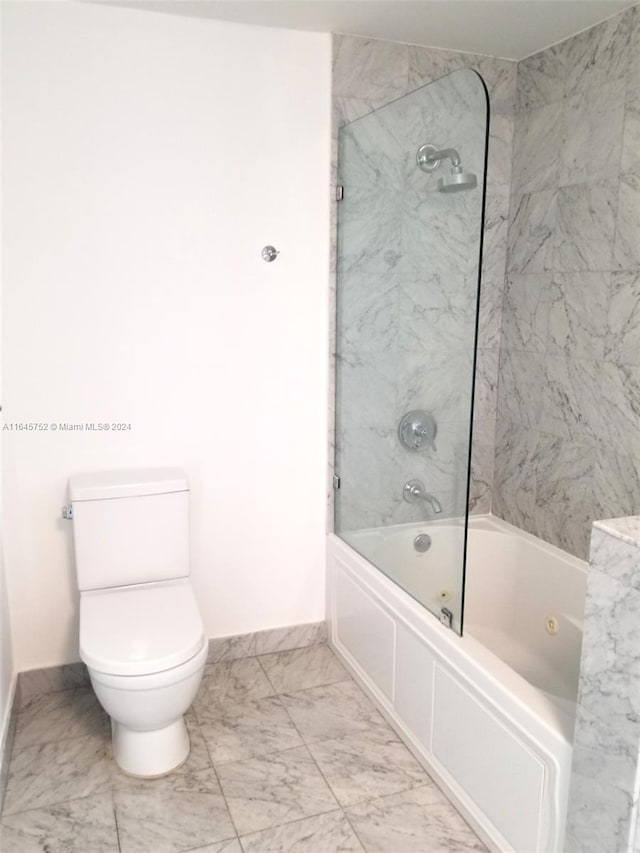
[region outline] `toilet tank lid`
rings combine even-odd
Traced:
[[[72,502],[99,500],[115,498],[132,497],[188,491],[189,485],[186,474],[178,468],[157,468],[153,469],[135,469],[78,474],[71,477],[69,481],[70,498]]]

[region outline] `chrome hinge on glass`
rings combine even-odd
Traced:
[[[335,474],[333,476],[333,486],[334,490],[336,490],[340,489],[341,481],[339,476]]]
[[[441,608],[439,617],[442,624],[449,628],[452,628],[453,615],[451,611],[447,608]]]
[[[335,196],[337,201],[343,200],[344,194],[344,189],[343,185],[337,185],[336,187],[336,191]]]

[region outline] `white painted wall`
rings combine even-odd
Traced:
[[[9,723],[14,686],[14,672],[9,614],[5,576],[5,572],[1,536],[1,520],[0,522],[0,767],[2,764],[2,760]]]
[[[19,670],[75,660],[77,653],[77,604],[70,523],[59,519],[69,475],[83,471],[163,464],[185,466],[192,483],[192,573],[210,637],[323,619],[329,173],[330,45],[328,36],[187,19],[135,10],[88,5],[41,3],[4,7],[5,217],[5,299],[4,312],[5,422],[127,422],[131,432],[4,432],[6,560],[16,663]],[[260,248],[270,242],[282,251],[271,266],[260,260]]]
[[[5,572],[4,551],[3,547],[2,490],[0,488],[0,791],[4,782],[3,774],[9,769],[4,762],[5,753],[15,681],[15,674],[13,660],[11,630]],[[2,210],[0,205],[0,258],[2,254],[2,237],[3,233]],[[0,277],[0,324],[2,309],[2,282]],[[2,445],[0,441],[0,480],[2,473]],[[2,399],[2,374],[0,370],[0,406]],[[0,40],[2,35],[2,15],[0,15]],[[2,181],[0,172],[0,198],[2,195]],[[0,158],[2,147],[2,134],[0,134]],[[3,797],[0,793],[0,803]],[[0,124],[2,118],[0,112]]]

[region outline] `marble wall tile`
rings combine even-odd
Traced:
[[[594,475],[594,456],[589,445],[584,445],[545,434],[540,434],[536,448],[534,460],[536,484],[536,505],[550,509],[565,506],[573,510],[580,501],[589,506],[593,505]]]
[[[408,74],[407,91],[412,91],[417,88],[467,66],[465,54],[457,52],[439,49],[426,49],[420,46],[408,45]]]
[[[332,82],[334,95],[362,98],[381,104],[389,102],[405,93],[409,71],[409,46],[392,42],[336,35],[333,39],[333,61]]]
[[[636,172],[624,173],[620,175],[614,257],[614,265],[616,269],[640,268],[640,169]]]
[[[593,547],[585,608],[585,621],[567,824],[567,850],[593,853],[606,849],[629,849],[635,828],[638,801],[637,780],[640,737],[640,668],[637,654],[636,629],[640,615],[640,592],[626,583],[633,576],[628,573],[630,562],[637,559],[637,543],[628,543],[596,527],[593,538]]]
[[[349,286],[342,289],[338,303],[338,333],[343,352],[363,353],[384,351],[392,348],[397,334],[398,294],[397,276],[388,272],[371,272],[363,270],[353,270],[349,278]]]
[[[563,111],[563,103],[554,103],[521,114],[515,126],[512,177],[512,193],[520,195],[554,188],[558,185],[559,165],[559,153],[561,144],[563,127],[562,123]]]
[[[632,365],[640,366],[640,271],[611,273],[610,294],[605,340],[604,355],[607,360]]]
[[[595,181],[617,176],[620,166],[626,88],[624,79],[618,79],[599,87],[580,91],[565,101],[561,152],[560,185],[567,185],[587,181]]]
[[[510,472],[497,432],[492,511],[513,521],[519,516],[524,528],[584,558],[588,549],[590,523],[604,513],[616,515],[637,506],[639,490],[633,446],[638,443],[638,383],[634,371],[638,364],[635,273],[640,266],[640,193],[638,189],[640,124],[640,22],[637,9],[619,14],[586,31],[519,63],[517,109],[514,137],[514,186],[536,179],[535,158],[528,174],[528,146],[534,146],[544,108],[561,110],[563,131],[557,182],[544,192],[556,191],[557,205],[549,230],[551,249],[544,245],[543,216],[551,216],[551,205],[539,204],[536,218],[527,209],[531,198],[515,196],[511,204],[507,266],[511,274],[504,294],[498,410],[502,418],[540,431],[538,454],[557,445],[585,487],[564,489],[557,467],[540,464],[535,474],[535,505],[531,510],[531,489],[527,476],[508,492],[500,484]],[[532,310],[530,292],[512,283],[515,273],[549,272],[546,334],[540,310]],[[527,397],[529,378],[523,364],[510,363],[527,346],[545,358],[542,396]],[[592,461],[592,474],[581,473],[581,451]],[[538,374],[539,364],[531,364],[529,372]],[[535,465],[537,454],[525,464]]]
[[[545,359],[545,380],[542,396],[542,409],[538,422],[541,430],[561,438],[585,442],[593,446],[597,445],[601,431],[601,413],[602,405],[600,383],[600,367],[596,362],[566,357],[547,355]]]
[[[531,496],[531,506],[535,503],[536,475],[535,456],[538,444],[539,432],[499,418],[496,425],[496,449],[494,475],[494,489],[505,496],[526,495]]]
[[[561,188],[558,192],[558,207],[555,232],[553,259],[553,269],[560,271],[610,271],[614,237],[616,230],[617,180],[611,179],[603,182],[578,184]]]
[[[640,433],[640,371],[634,366],[605,362],[601,373],[600,382],[599,410],[600,416],[597,422],[600,440],[604,447],[620,454],[638,453],[638,437]]]
[[[633,18],[633,10],[627,10],[565,41],[562,45],[566,63],[565,94],[570,95],[578,91],[584,91],[624,77],[628,69],[629,55],[628,48]]]
[[[494,480],[492,503],[492,514],[525,531],[537,536],[539,527],[535,502],[535,496],[532,492],[520,491],[513,493],[505,492],[501,490],[499,481]]]
[[[507,269],[514,272],[540,273],[551,269],[554,232],[556,228],[556,193],[553,189],[531,194],[525,194],[516,199],[512,199],[508,243]]]
[[[499,116],[512,116],[515,111],[517,78],[517,65],[516,61],[487,56],[470,57],[469,66],[475,69],[482,77],[488,90],[492,123]]]
[[[494,460],[494,446],[493,442],[486,444],[480,441],[474,441],[472,447],[469,505],[470,512],[477,514],[482,514],[490,512],[491,506]],[[481,431],[480,434],[491,434],[490,428]]]
[[[381,104],[374,99],[360,98],[349,96],[340,96],[334,95],[333,102],[333,120],[336,129],[376,110]]]
[[[491,199],[496,191],[501,191],[509,196],[511,184],[511,176],[514,124],[513,116],[509,114],[495,114],[491,113],[489,128],[489,146],[487,156],[487,200]]]
[[[567,826],[565,846],[566,853],[600,853],[603,849],[620,850],[630,850],[628,843],[632,830],[628,816],[634,812],[634,800],[629,787],[633,780],[637,768],[629,757],[612,754],[606,756],[601,752],[576,745],[574,749],[575,761],[571,782],[571,794],[574,800],[570,805],[570,819]],[[597,807],[593,796],[594,788],[597,792]]]
[[[626,84],[626,95],[624,127],[622,149],[621,169],[623,173],[640,171],[640,15],[636,7],[630,42],[629,67]]]
[[[280,651],[284,651],[327,643],[327,625],[325,621],[315,623],[311,623],[281,628],[270,629],[256,633],[256,654],[261,655]]]
[[[341,238],[338,248],[338,263],[342,274],[348,274],[354,269],[388,273],[396,267],[400,259],[399,245],[402,234],[401,229],[404,195],[399,191],[381,194],[373,184],[368,187],[350,186],[341,202],[341,219],[340,232]]]
[[[564,93],[564,83],[566,72],[566,57],[562,45],[555,45],[543,51],[533,55],[517,63],[517,90],[516,103],[518,112],[535,109],[544,106],[562,101]]]
[[[543,394],[546,390],[545,356],[541,353],[510,351],[503,348],[500,352],[498,414],[503,420],[529,428],[536,428],[540,422]]]
[[[343,422],[348,423],[356,417],[359,424],[378,431],[383,435],[390,426],[388,413],[394,409],[396,396],[397,358],[395,351],[360,353],[350,351],[337,354],[339,373],[337,386],[338,418],[338,442]],[[376,388],[376,396],[370,393],[371,388]],[[349,407],[342,405],[343,401],[349,401]]]
[[[504,277],[506,262],[506,253],[509,213],[509,195],[497,189],[487,194],[485,209],[484,234],[482,256],[482,276],[495,279]]]
[[[354,301],[355,321],[342,324],[347,335],[340,334],[338,399],[349,400],[349,406],[338,405],[337,448],[343,486],[336,496],[341,529],[398,523],[417,510],[401,500],[402,476],[410,466],[406,459],[397,459],[395,430],[400,415],[417,406],[436,407],[439,424],[466,417],[470,394],[460,395],[460,384],[471,376],[471,364],[454,357],[443,360],[442,353],[455,347],[467,347],[475,332],[475,319],[469,295],[476,283],[462,280],[464,287],[458,300],[457,281],[461,264],[469,265],[469,280],[476,271],[468,250],[470,224],[466,218],[476,200],[465,195],[445,197],[435,192],[435,181],[415,170],[413,148],[425,141],[425,128],[436,122],[444,143],[464,147],[465,165],[480,173],[481,163],[463,142],[482,132],[470,103],[467,123],[451,122],[451,98],[470,99],[469,85],[461,76],[424,93],[424,98],[398,104],[399,113],[406,126],[398,154],[392,153],[395,143],[382,114],[371,122],[372,134],[366,134],[358,187],[350,212],[340,203],[341,227],[346,218],[349,257],[340,258],[340,269],[361,276],[361,293]],[[407,58],[406,92],[460,68],[475,68],[482,76],[491,95],[493,152],[485,234],[484,275],[492,278],[492,299],[483,303],[482,347],[495,352],[499,348],[500,296],[505,263],[516,64],[508,61],[411,46],[390,46],[383,64],[377,64],[387,49],[368,40],[339,36],[335,48],[337,66],[352,64],[359,81],[341,79],[334,88],[334,120],[336,124],[371,111],[396,83],[396,71]],[[406,169],[404,260],[399,264],[393,235],[377,241],[381,248],[365,258],[357,239],[383,214],[367,201],[366,181],[374,174],[394,187],[398,178],[393,167],[386,168],[395,157]],[[449,450],[425,462],[424,475],[451,512],[460,510],[462,483],[446,481],[453,471]],[[388,289],[397,285],[404,323],[394,323],[389,316],[393,297],[390,292],[388,305],[374,296],[369,284],[376,274]],[[491,420],[483,416],[477,423],[487,430],[485,447],[493,441]],[[373,401],[369,408],[362,391],[374,387],[380,390]],[[392,73],[382,86],[378,69],[386,63]],[[395,390],[395,404],[388,408],[385,387]],[[425,261],[428,257],[428,274],[436,283],[425,288]],[[485,375],[496,359],[493,353],[486,356]],[[358,497],[365,483],[366,506]],[[495,379],[485,384],[495,396]],[[357,419],[345,412],[345,408],[358,412]],[[364,436],[363,422],[371,426]],[[409,138],[411,155],[405,154]]]
[[[499,350],[503,311],[503,301],[504,281],[503,277],[482,276],[479,310],[478,347],[483,350]]]
[[[596,451],[594,476],[596,509],[594,519],[610,518],[625,514],[631,515],[640,511],[640,450],[630,447],[630,453],[623,454],[600,448]],[[635,451],[637,456],[630,455]]]
[[[607,272],[585,273],[557,273],[552,276],[548,293],[549,303],[548,335],[546,345],[547,352],[552,355],[564,355],[580,359],[602,360],[604,354],[609,302],[610,276]]]
[[[402,353],[402,382],[398,383],[395,404],[391,411],[395,412],[393,427],[397,429],[397,424],[403,414],[413,409],[423,408],[431,412],[439,423],[448,417],[462,416],[463,412],[468,416],[473,375],[472,370],[472,354],[468,349],[463,351],[444,351],[440,348],[425,348],[421,350],[408,350]]]
[[[590,565],[594,568],[625,586],[640,591],[640,542],[636,541],[626,542],[604,530],[599,526],[594,526],[591,542],[590,559]],[[637,529],[637,516],[633,520]]]
[[[317,622],[279,628],[267,629],[258,632],[219,638],[213,638],[209,640],[208,663],[214,663],[233,660],[273,652],[314,645],[326,642],[326,622]]]
[[[399,351],[430,351],[440,348],[444,351],[463,350],[473,336],[475,321],[475,302],[472,284],[457,291],[437,276],[435,280],[401,284],[398,289],[392,326],[394,341]],[[379,339],[380,345],[384,345],[385,338],[382,334]],[[453,275],[450,281],[456,281]]]
[[[497,391],[499,368],[499,352],[494,349],[478,349],[476,363],[474,402],[474,422],[476,426],[481,423],[492,429],[491,424],[495,423],[497,407]]]
[[[535,507],[534,514],[534,523],[532,527],[528,528],[528,532],[583,560],[587,559],[589,538],[593,517],[592,507],[584,504],[570,507],[565,504],[549,507]]]
[[[511,273],[507,278],[505,284],[502,320],[502,337],[501,344],[506,350],[528,352],[545,352],[549,322],[551,279],[548,274],[524,274]]]

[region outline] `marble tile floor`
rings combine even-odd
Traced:
[[[207,665],[199,694],[187,717],[193,749],[184,766],[162,779],[141,781],[123,775],[111,761],[108,720],[89,687],[69,689],[33,698],[19,712],[0,827],[0,849],[5,853],[187,853],[442,853],[486,849],[383,719],[325,644]]]

